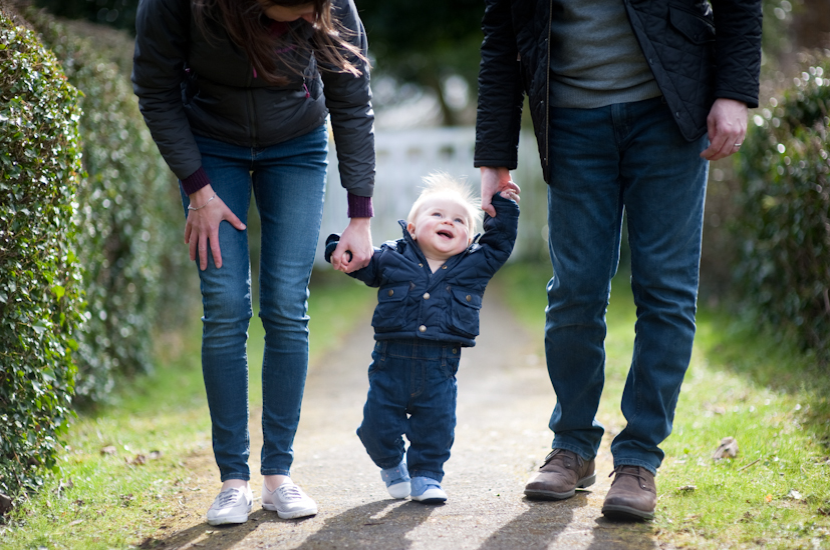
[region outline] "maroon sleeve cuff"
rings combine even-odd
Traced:
[[[372,198],[359,196],[349,193],[348,194],[348,207],[347,216],[350,218],[364,218],[373,217],[374,213],[373,212]]]
[[[210,179],[202,167],[200,166],[198,170],[189,176],[181,180],[181,185],[186,195],[191,195],[200,189],[211,183]]]

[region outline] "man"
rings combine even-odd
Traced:
[[[670,434],[680,387],[690,359],[694,333],[701,236],[708,162],[737,153],[746,132],[747,108],[757,106],[760,62],[761,0],[698,0],[486,0],[480,76],[475,165],[481,168],[483,209],[493,215],[486,198],[505,190],[519,191],[508,171],[516,167],[523,96],[527,94],[542,165],[549,192],[549,245],[554,274],[548,285],[545,342],[548,372],[558,399],[548,426],[554,431],[553,449],[524,489],[529,498],[564,499],[595,482],[594,461],[604,430],[595,418],[604,380],[605,315],[611,280],[617,268],[623,211],[627,216],[631,254],[631,280],[637,315],[634,355],[620,406],[628,424],[613,440],[614,480],[603,505],[602,514],[617,519],[653,519],[657,496],[654,478],[664,456],[658,445]]]

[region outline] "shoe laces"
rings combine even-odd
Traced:
[[[559,448],[555,448],[547,455],[540,469],[545,467],[549,463],[558,455],[562,454],[566,450]],[[584,463],[584,459],[576,453],[572,453],[575,458],[578,469],[582,467]],[[569,458],[568,455],[563,455],[562,457],[564,461]]]
[[[242,492],[240,489],[232,488],[231,489],[227,489],[221,492],[216,498],[213,505],[214,508],[224,508],[233,505],[238,499]]]
[[[646,477],[641,474],[641,466],[623,465],[617,467],[610,473],[608,477],[616,475],[614,482],[622,476],[630,476],[636,478],[641,487],[644,489],[646,488]],[[623,468],[636,469],[633,471],[627,471]]]
[[[285,502],[302,500],[303,496],[302,492],[296,484],[290,483],[284,483],[278,487],[277,491],[279,492],[280,500]]]

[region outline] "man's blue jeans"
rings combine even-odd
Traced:
[[[680,388],[690,360],[694,335],[703,214],[708,163],[698,156],[709,144],[705,136],[690,144],[680,134],[662,97],[648,100],[593,109],[551,108],[550,156],[553,167],[549,189],[549,245],[554,274],[549,283],[545,342],[548,372],[558,399],[549,424],[555,435],[552,447],[570,450],[589,460],[596,455],[604,429],[595,418],[604,383],[606,314],[611,282],[618,266],[623,210],[626,214],[631,258],[631,281],[637,314],[633,357],[622,397],[622,410],[628,425],[614,438],[611,448],[615,465],[639,465],[655,473],[665,455],[658,446],[670,434]]]
[[[293,457],[292,445],[298,423],[308,361],[308,322],[307,309],[308,287],[322,217],[328,141],[326,128],[324,124],[310,133],[284,143],[264,148],[241,147],[196,135],[204,167],[218,196],[246,224],[252,189],[261,220],[260,317],[266,332],[262,373],[263,401],[262,424],[264,442],[261,457],[261,474],[266,475],[288,475]],[[218,229],[223,265],[217,270],[209,250],[208,269],[199,272],[204,306],[202,352],[202,366],[212,424],[213,449],[222,479],[250,479],[249,467],[247,331],[252,314],[250,257],[247,230],[240,231],[223,221]],[[184,207],[190,201],[183,194]]]
[[[406,340],[386,340],[376,342],[369,371],[370,387],[363,413],[364,417],[357,433],[374,463],[382,469],[396,467],[403,458],[405,445],[401,435],[405,435],[411,444],[407,452],[407,465],[411,477],[428,477],[441,482],[444,474],[443,465],[449,458],[456,422],[457,375],[461,348],[457,345],[418,339]]]

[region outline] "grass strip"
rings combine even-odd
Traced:
[[[667,454],[657,478],[659,496],[656,519],[645,530],[662,546],[706,549],[779,548],[830,548],[830,385],[826,371],[820,370],[811,354],[801,352],[778,336],[717,309],[701,308],[694,352],[677,407],[673,433],[661,447]],[[635,312],[627,273],[620,273],[612,283],[612,297],[607,313],[606,384],[598,415],[605,428],[608,441],[626,425],[618,407],[633,352]],[[539,353],[543,347],[545,286],[552,273],[548,265],[509,264],[497,274],[497,283],[520,320],[539,337]],[[738,444],[737,457],[714,460],[712,456],[724,437],[734,437]]]
[[[200,366],[201,323],[195,322],[181,332],[159,336],[158,359],[154,375],[123,381],[112,404],[79,415],[70,430],[68,441],[60,456],[60,472],[53,477],[24,505],[13,511],[5,525],[0,525],[0,546],[5,550],[76,549],[91,550],[133,547],[158,531],[159,527],[175,521],[182,502],[201,489],[191,482],[190,472],[184,467],[185,458],[210,447],[210,424]],[[313,275],[309,302],[311,363],[327,351],[338,345],[357,317],[367,317],[374,304],[373,292],[364,285],[340,273],[328,271]],[[261,404],[262,326],[255,314],[249,330],[249,354],[251,407]]]

